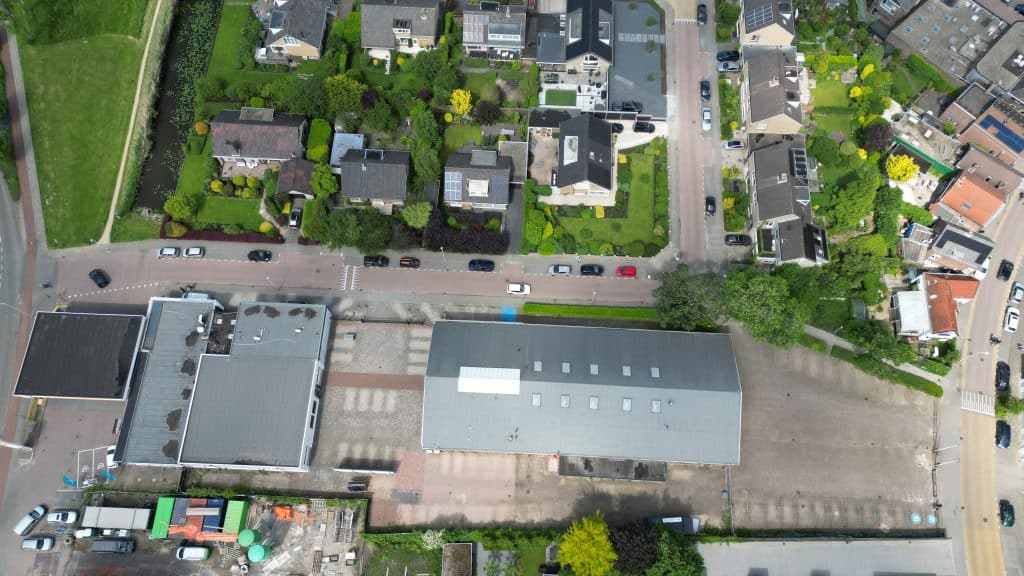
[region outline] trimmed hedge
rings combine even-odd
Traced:
[[[831,356],[851,364],[863,372],[884,380],[923,392],[934,397],[943,397],[943,390],[941,386],[931,381],[916,375],[895,368],[879,361],[869,356],[859,355],[854,352],[834,345],[831,352]]]
[[[558,316],[567,317],[582,317],[609,318],[656,322],[658,321],[656,309],[643,307],[622,307],[548,304],[540,303],[525,303],[523,307],[523,313],[530,315]]]
[[[916,53],[911,53],[907,59],[907,66],[914,72],[925,78],[933,85],[936,90],[946,93],[952,93],[957,89],[956,85],[949,81],[943,73],[937,68],[929,63]]]

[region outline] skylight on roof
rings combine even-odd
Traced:
[[[659,400],[652,400],[651,405],[651,412],[654,413],[660,413],[661,411],[661,401]]]
[[[660,368],[658,367],[651,367],[650,369],[651,377],[654,378],[660,378]]]
[[[589,401],[589,405],[591,410],[597,410],[599,407],[599,397],[595,396],[590,396]]]
[[[622,368],[622,372],[623,376],[627,377],[631,376],[631,367],[627,365],[623,365]]]
[[[540,407],[541,403],[542,397],[540,393],[533,393],[532,396],[532,406],[536,407]]]
[[[599,371],[599,367],[598,364],[594,363],[590,364],[590,374],[593,375],[598,375]]]
[[[571,367],[570,363],[566,362],[563,362],[561,368],[562,373],[565,374],[569,374],[571,371]]]
[[[461,366],[457,382],[457,390],[461,393],[501,394],[516,395],[520,393],[520,369],[481,367],[471,367]]]
[[[570,396],[567,394],[562,394],[560,400],[560,406],[563,408],[569,408],[570,404]]]
[[[533,366],[533,370],[536,372],[541,372],[543,368],[543,364],[542,361],[534,361]]]
[[[631,398],[623,398],[622,403],[622,410],[626,412],[632,411],[631,410]]]

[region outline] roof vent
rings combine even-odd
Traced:
[[[651,367],[650,369],[651,377],[654,378],[660,378],[660,368],[658,367]]]
[[[631,367],[627,365],[623,365],[622,368],[622,374],[627,377],[631,376]]]
[[[532,406],[536,407],[540,407],[541,405],[541,400],[542,398],[540,393],[533,393],[532,396]]]
[[[593,375],[598,375],[599,371],[599,367],[598,364],[596,364],[592,363],[591,365],[590,363],[590,374]]]
[[[590,396],[589,401],[589,405],[591,410],[597,410],[599,407],[599,397],[595,396]]]
[[[566,362],[563,362],[561,368],[562,373],[565,374],[569,374],[571,371],[571,367],[570,363]]]
[[[364,163],[362,163],[361,166],[361,170],[362,172],[366,172],[367,170],[367,165]]]
[[[542,361],[534,361],[533,366],[533,370],[536,372],[541,372],[543,367]]]

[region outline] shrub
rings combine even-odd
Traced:
[[[241,234],[245,231],[239,226],[234,224],[229,224],[224,226],[222,231],[227,234],[234,235]]]
[[[600,205],[596,205],[594,209],[595,218],[599,219],[603,219],[605,217],[605,213],[604,206]]]
[[[184,224],[172,220],[167,222],[165,226],[165,235],[171,238],[179,238],[189,231],[188,227]]]
[[[195,133],[201,136],[207,135],[209,132],[209,124],[204,121],[197,121],[194,126]]]
[[[328,145],[321,143],[312,147],[308,150],[306,155],[308,160],[317,163],[325,162],[329,149]]]
[[[264,234],[268,233],[276,227],[268,221],[263,221],[259,227],[259,231]]]
[[[210,189],[215,193],[221,193],[224,188],[224,182],[218,179],[210,182]]]
[[[548,256],[553,255],[557,252],[558,246],[557,241],[552,238],[549,238],[544,240],[539,244],[538,249],[538,254],[544,256]]]
[[[633,257],[639,257],[643,256],[645,248],[644,243],[640,241],[634,241],[629,244],[625,247],[626,255]]]
[[[174,220],[183,221],[190,221],[198,212],[200,208],[200,199],[195,196],[190,194],[179,193],[170,197],[164,204],[164,211],[171,216]]]
[[[485,225],[485,229],[496,232],[501,230],[501,220],[498,218],[492,218],[487,221]]]
[[[258,188],[260,184],[260,180],[255,177],[251,176],[246,178],[246,186],[250,188]]]
[[[238,175],[231,177],[231,181],[236,187],[245,185],[246,181],[245,177]]]

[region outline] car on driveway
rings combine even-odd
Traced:
[[[58,510],[47,514],[46,519],[47,523],[64,524],[74,524],[78,518],[78,512],[74,510]]]
[[[701,100],[708,103],[711,99],[711,88],[710,83],[707,79],[700,80],[700,92]]]
[[[997,448],[1008,448],[1011,442],[1012,436],[1011,426],[1006,422],[1002,420],[998,420],[996,424],[996,431],[995,438]]]
[[[730,140],[723,142],[723,148],[727,150],[736,150],[745,148],[745,143],[741,140]]]
[[[185,249],[183,255],[188,258],[201,258],[205,256],[205,248],[198,246],[193,246]]]
[[[249,261],[256,262],[269,262],[272,257],[272,252],[268,250],[258,249],[249,252],[247,256]]]
[[[420,260],[417,258],[409,256],[403,256],[400,260],[400,268],[420,268]]]
[[[1015,522],[1015,515],[1014,508],[1010,502],[1006,500],[999,500],[999,517],[1001,525],[1007,527],[1012,527]]]
[[[604,269],[602,265],[596,264],[585,264],[580,267],[580,274],[584,276],[599,276],[603,275]]]
[[[725,237],[725,244],[732,246],[750,246],[752,242],[751,238],[747,235],[743,234],[727,234]]]
[[[179,257],[180,253],[180,249],[176,247],[163,247],[158,250],[158,258],[175,258]]]
[[[90,271],[88,275],[96,286],[102,289],[108,286],[111,280],[108,274],[101,269],[97,268]]]
[[[619,266],[616,271],[616,275],[619,277],[634,278],[637,276],[637,271],[636,267],[632,266]]]
[[[531,287],[529,284],[521,283],[513,283],[511,282],[507,284],[507,293],[511,295],[529,295],[531,292]]]
[[[655,133],[655,125],[649,122],[639,121],[634,123],[633,127],[633,131],[639,133]]]
[[[615,122],[616,123],[611,123],[611,131],[616,134],[624,132],[624,128],[623,124]]]
[[[560,264],[549,266],[548,271],[548,275],[559,276],[568,276],[572,274],[572,268],[570,265]]]
[[[385,268],[389,266],[390,262],[388,257],[381,255],[365,255],[363,261],[363,267],[378,267]]]
[[[1005,362],[1000,361],[996,363],[996,388],[997,392],[1004,393],[1009,391],[1011,371],[1010,365]]]
[[[701,126],[703,131],[710,131],[712,128],[712,117],[710,108],[705,107],[701,109]]]
[[[21,536],[27,535],[39,520],[46,514],[47,510],[45,506],[39,505],[33,509],[19,520],[13,529],[15,533]]]
[[[711,196],[705,196],[705,215],[716,215],[716,201],[715,197]]]
[[[1011,333],[1016,332],[1018,325],[1020,316],[1020,312],[1018,308],[1010,306],[1006,310],[1004,321],[1004,330]]]
[[[1015,282],[1012,286],[1009,298],[1010,302],[1016,304],[1020,304],[1024,298],[1024,284],[1019,282]]]
[[[31,538],[27,538],[22,541],[21,550],[38,551],[46,551],[52,549],[54,545],[54,538],[51,536],[38,536]]]
[[[302,210],[301,208],[293,208],[290,213],[288,224],[290,228],[298,228],[301,222]]]
[[[706,24],[707,20],[707,9],[706,5],[702,3],[697,6],[697,15],[696,20],[698,25],[702,25]]]
[[[1000,264],[997,273],[997,278],[1000,280],[1007,281],[1012,275],[1014,268],[1013,262],[1003,259]]]
[[[720,73],[727,73],[738,72],[741,70],[741,66],[738,62],[730,61],[718,63],[717,71]]]
[[[716,58],[718,62],[737,62],[740,58],[740,52],[733,50],[724,50],[717,53]]]
[[[490,260],[480,259],[474,259],[469,262],[468,267],[470,271],[474,271],[491,272],[494,270],[495,266],[494,262]]]

